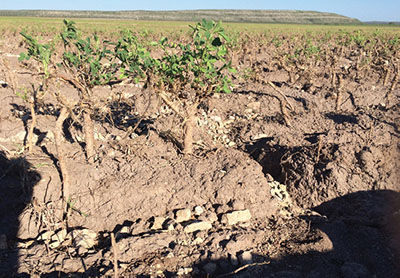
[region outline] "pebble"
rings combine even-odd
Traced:
[[[194,245],[198,245],[204,242],[204,239],[200,237],[198,237],[194,240],[193,240],[192,244]]]
[[[157,216],[159,217],[154,217],[154,221],[151,226],[151,229],[154,230],[159,230],[163,228],[163,223],[165,222],[165,218],[161,216]]]
[[[204,211],[204,209],[200,206],[196,206],[194,209],[194,214],[197,216],[201,215]]]
[[[248,108],[254,110],[259,110],[261,106],[261,103],[256,101],[257,102],[251,102],[248,104],[247,105]]]
[[[246,251],[244,252],[240,254],[239,254],[238,258],[240,263],[243,265],[249,264],[253,263],[252,255],[250,251]]]
[[[212,228],[212,224],[206,221],[197,221],[199,222],[194,222],[185,226],[184,231],[186,233],[192,233],[198,231],[207,230]]]
[[[237,266],[239,263],[239,261],[236,255],[232,254],[230,254],[230,261],[233,266]]]
[[[173,231],[175,228],[175,221],[171,219],[167,219],[169,220],[166,220],[163,226],[169,231]]]
[[[193,270],[193,268],[180,268],[177,273],[178,276],[181,276],[190,274]]]
[[[245,222],[250,220],[251,218],[251,214],[249,210],[247,208],[246,210],[232,211],[234,212],[227,213],[222,216],[221,221],[223,224],[234,225],[240,222]]]
[[[182,209],[177,211],[176,210],[175,219],[178,223],[179,223],[187,221],[191,219],[191,213],[190,209]]]
[[[218,219],[218,217],[216,213],[212,212],[207,212],[207,213],[200,216],[199,219],[200,220],[206,221],[211,223],[215,223]]]
[[[235,210],[244,210],[245,208],[245,203],[243,201],[239,200],[234,200],[231,205],[232,209]]]
[[[75,247],[79,247],[81,246],[87,249],[91,248],[97,244],[97,233],[91,230],[87,229],[83,229],[79,230],[75,230],[69,233],[67,236],[68,239],[72,240],[73,246]]]

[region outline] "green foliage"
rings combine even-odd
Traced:
[[[80,84],[86,88],[91,88],[97,85],[103,85],[115,80],[116,65],[113,58],[112,53],[108,48],[106,42],[101,42],[96,34],[92,37],[82,38],[77,29],[73,21],[64,20],[64,29],[61,35],[64,48],[63,59],[63,65],[66,70],[76,78]]]
[[[19,33],[23,36],[27,44],[27,47],[28,53],[21,53],[19,57],[18,61],[28,60],[32,58],[37,61],[42,65],[45,76],[45,78],[48,78],[50,74],[49,72],[49,68],[51,56],[53,54],[54,50],[53,46],[50,44],[40,44],[36,39],[24,32]]]
[[[122,62],[121,75],[131,77],[137,82],[144,79],[149,86],[149,84],[178,93],[182,90],[187,90],[195,93],[195,99],[211,94],[213,92],[230,92],[231,81],[228,72],[235,72],[228,60],[228,48],[227,44],[230,40],[225,34],[220,22],[203,20],[194,26],[190,26],[192,31],[192,41],[186,44],[182,43],[178,44],[170,42],[167,38],[163,37],[157,42],[152,42],[151,45],[160,47],[163,54],[159,57],[154,57],[148,49],[140,43],[137,38],[130,32],[126,32],[116,45],[114,52],[116,57]]]
[[[147,75],[156,70],[157,66],[157,60],[152,57],[146,47],[141,44],[136,36],[133,35],[131,31],[124,31],[122,39],[121,37],[115,45],[114,52],[115,57],[121,61],[120,73],[119,78],[131,78],[137,83],[142,80],[147,80]]]
[[[203,19],[202,21],[194,26],[191,25],[193,41],[192,45],[187,45],[183,48],[184,52],[184,56],[187,60],[187,69],[194,74],[194,78],[190,81],[192,88],[205,92],[207,94],[214,90],[217,92],[223,92],[227,93],[231,91],[230,88],[231,80],[228,75],[224,73],[224,69],[233,73],[235,70],[231,67],[231,63],[228,59],[228,49],[226,43],[230,41],[230,40],[224,32],[221,22],[208,21]]]

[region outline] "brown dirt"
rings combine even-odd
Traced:
[[[40,106],[34,151],[30,156],[22,150],[31,118],[28,107],[12,90],[8,71],[0,64],[0,79],[8,83],[0,89],[0,218],[0,276],[85,277],[113,276],[114,254],[110,239],[111,232],[117,235],[118,259],[121,277],[205,277],[209,276],[242,277],[400,277],[400,259],[399,110],[399,89],[394,92],[396,103],[389,109],[381,105],[388,88],[368,80],[359,85],[350,83],[340,113],[335,112],[335,102],[325,90],[309,93],[281,82],[279,87],[295,108],[291,113],[292,127],[285,127],[277,99],[271,96],[272,88],[251,84],[242,84],[232,94],[217,96],[200,105],[194,139],[195,156],[183,156],[181,152],[182,124],[167,107],[139,87],[127,85],[96,89],[100,104],[96,124],[98,156],[94,165],[88,165],[84,159],[82,126],[69,120],[64,124],[65,150],[71,176],[72,210],[68,224],[68,231],[86,228],[98,233],[98,242],[89,249],[66,244],[51,249],[47,240],[39,240],[38,235],[48,231],[58,231],[64,229],[61,196],[61,180],[57,162],[53,131],[59,110],[50,94],[44,97],[46,105]],[[0,59],[7,59],[21,88],[29,89],[37,78],[17,62],[17,54],[23,50],[4,42],[0,49]],[[224,222],[224,214],[243,209],[251,210],[251,220],[234,225]],[[177,224],[176,211],[187,208],[193,211],[197,205],[205,211]],[[191,221],[211,222],[211,229],[189,233],[183,231]],[[69,98],[77,98],[73,89],[62,83],[51,85],[50,90],[59,90]],[[286,80],[285,72],[265,72],[265,78],[273,81]],[[125,139],[128,128],[141,120],[138,129]],[[159,216],[164,220],[160,229],[150,229]],[[246,266],[246,257],[250,252],[251,258]]]

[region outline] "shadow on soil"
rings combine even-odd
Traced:
[[[42,178],[37,172],[33,170],[30,164],[23,158],[10,159],[2,152],[0,152],[0,277],[13,277],[18,267],[18,256],[20,251],[16,246],[16,239],[18,234],[19,224],[18,218],[24,211],[27,206],[31,201],[33,188],[38,181]]]
[[[203,271],[197,277],[338,277],[344,277],[348,278],[359,277],[400,277],[400,269],[398,268],[400,260],[400,193],[389,190],[381,191],[361,191],[331,200],[313,208],[321,216],[303,217],[310,225],[309,233],[320,236],[309,237],[310,240],[299,241],[295,238],[287,242],[281,242],[282,250],[286,250],[289,245],[299,247],[278,259],[272,259],[252,253],[252,263],[247,267],[243,265],[232,267],[231,258],[224,258],[217,260],[205,261],[195,266]],[[213,275],[207,274],[205,270],[214,271]]]

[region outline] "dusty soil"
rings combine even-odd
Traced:
[[[62,220],[61,181],[54,142],[54,127],[59,110],[51,94],[47,94],[38,108],[38,121],[35,131],[35,146],[31,155],[23,149],[31,119],[28,105],[13,92],[11,76],[18,82],[19,91],[30,90],[38,81],[32,70],[19,64],[16,57],[23,49],[12,39],[0,46],[0,80],[4,81],[0,90],[0,277],[104,277],[113,275],[116,259],[120,277],[400,277],[400,260],[399,109],[399,88],[394,91],[394,103],[390,108],[382,105],[388,87],[369,80],[347,85],[348,93],[339,113],[335,112],[335,102],[322,86],[311,93],[284,83],[288,77],[281,71],[265,72],[264,78],[276,82],[295,109],[291,113],[292,127],[286,126],[281,115],[278,100],[270,95],[272,88],[255,84],[239,84],[232,94],[216,96],[200,105],[197,117],[194,156],[182,156],[180,149],[182,122],[159,100],[138,86],[124,85],[95,89],[100,103],[96,123],[98,155],[94,165],[88,165],[85,158],[82,127],[70,120],[64,124],[65,150],[72,179],[71,210],[67,228]],[[69,98],[76,98],[75,90],[62,82],[53,82],[48,90],[59,90]],[[140,120],[138,127],[129,137],[126,132]],[[87,239],[79,240],[78,232]],[[112,244],[112,235],[116,236],[116,243]],[[231,217],[236,214],[238,223]]]

